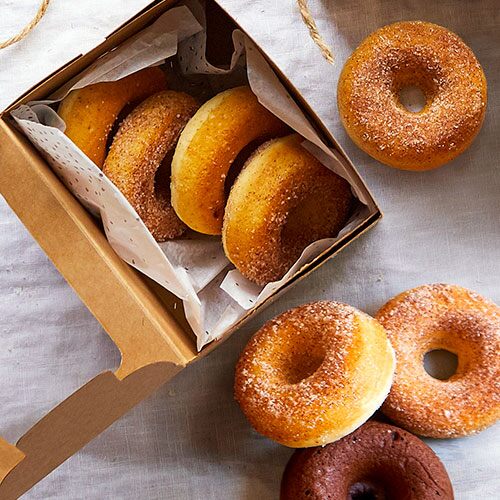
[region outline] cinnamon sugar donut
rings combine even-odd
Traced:
[[[446,470],[440,460],[428,446],[415,436],[397,427],[373,421],[369,421],[352,433],[338,441],[321,448],[315,448],[296,450],[288,463],[283,476],[280,500],[404,500],[454,500],[453,489]]]
[[[402,293],[391,300],[381,308],[376,317],[385,328],[396,353],[397,365],[394,383],[382,411],[396,423],[417,434],[437,438],[444,438],[464,436],[481,430],[493,424],[500,416],[500,308],[494,303],[467,289],[455,285],[438,284],[421,286]],[[424,354],[437,349],[443,349],[458,355],[458,365],[456,373],[446,380],[438,380],[429,375],[424,368]]]
[[[324,238],[336,236],[347,220],[353,201],[349,183],[320,163],[314,156],[301,146],[303,139],[296,134],[272,140],[262,145],[248,160],[231,189],[225,211],[222,235],[224,249],[228,258],[247,279],[262,285],[280,279],[300,256],[302,252],[310,243]]]
[[[168,153],[172,151],[182,129],[197,108],[196,101],[189,95],[173,91],[163,91],[148,98],[132,111],[124,120],[115,136],[104,166],[103,171],[124,195],[136,211],[157,241],[164,241],[181,235],[186,228],[176,215],[170,203],[169,181],[155,178],[158,169]]]
[[[164,89],[166,85],[166,76],[158,66],[141,70],[119,80],[94,84],[70,92],[61,102],[58,109],[58,114],[65,122],[66,126],[65,133],[97,166],[102,167],[105,159],[108,136],[120,112],[129,104],[138,103],[149,96]]]
[[[368,419],[383,402],[390,388],[395,364],[394,354],[384,330],[378,322],[364,313],[348,305],[327,301],[321,301],[301,306],[286,312],[265,324],[252,338],[243,351],[236,366],[235,385],[235,396],[247,418],[258,432],[282,444],[292,447],[307,447],[323,445],[336,440],[351,432]]]
[[[230,167],[242,149],[257,140],[261,141],[286,133],[288,127],[280,120],[258,102],[257,98],[249,88],[244,86],[230,89],[218,94],[203,105],[189,122],[180,137],[172,163],[172,204],[181,220],[192,229],[201,233],[215,235],[221,234],[224,207],[226,202],[225,183]]]
[[[356,144],[375,159],[390,166],[407,170],[429,170],[449,162],[468,148],[481,128],[485,113],[487,98],[487,87],[484,73],[472,50],[455,34],[440,26],[426,22],[399,22],[381,28],[366,38],[347,61],[340,76],[338,87],[338,105],[341,119],[347,132]],[[418,112],[411,112],[400,103],[399,92],[407,86],[416,86],[424,93],[426,100],[424,108]]]

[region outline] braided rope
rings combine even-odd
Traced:
[[[14,44],[26,37],[30,32],[38,23],[44,15],[48,7],[50,0],[42,0],[39,8],[34,18],[18,33],[7,40],[0,42],[0,50]]]
[[[308,28],[311,37],[320,49],[322,54],[327,61],[331,63],[334,61],[333,54],[331,50],[322,37],[319,33],[314,19],[309,8],[306,0],[297,0],[297,1],[302,18]]]

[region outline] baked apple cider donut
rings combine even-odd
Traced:
[[[243,86],[224,91],[206,102],[189,122],[179,138],[172,164],[172,204],[180,218],[192,229],[201,233],[215,235],[221,234],[223,216],[226,199],[225,188],[226,178],[233,162],[244,147],[257,140],[264,140],[286,133],[288,127],[258,102],[257,98],[249,87]]]
[[[136,104],[149,96],[166,88],[166,77],[163,71],[156,67],[141,70],[117,81],[97,83],[70,92],[61,102],[58,109],[58,114],[65,122],[66,126],[65,133],[97,166],[102,167],[105,159],[108,137],[121,111],[129,104]]]
[[[395,364],[394,353],[383,328],[376,320],[351,306],[331,301],[321,301],[301,306],[286,312],[265,324],[252,338],[244,349],[237,363],[235,381],[235,396],[247,418],[258,432],[284,445],[291,447],[307,447],[323,445],[335,441],[348,434],[365,422],[382,404],[391,386]]]
[[[222,238],[227,257],[247,279],[261,285],[280,279],[300,256],[302,252],[310,243],[325,238],[335,236],[346,223],[353,203],[353,196],[348,182],[323,165],[301,145],[303,139],[297,133],[281,138],[272,140],[262,145],[248,160],[231,189],[225,211]]]
[[[484,73],[472,50],[455,34],[440,26],[426,22],[399,22],[381,28],[366,38],[347,61],[341,73],[338,86],[338,105],[341,119],[347,132],[355,143],[372,157],[389,166],[407,170],[427,170],[436,168],[452,160],[468,148],[480,130],[484,118],[487,100],[487,87]],[[410,86],[418,87],[424,94],[426,103],[422,110],[414,113],[403,106],[399,97],[400,90]]]
[[[394,426],[374,421],[369,421],[352,433],[338,441],[321,448],[313,448],[296,450],[288,463],[282,479],[280,500],[453,500],[454,496],[451,483],[445,468],[432,449],[414,435]]]
[[[161,164],[174,147],[181,131],[198,106],[192,97],[184,93],[172,91],[164,91],[150,97],[144,101],[129,114],[122,123],[114,139],[104,165],[103,171],[129,201],[157,241],[164,241],[181,235],[187,229],[175,213],[170,203],[169,180],[162,179],[157,181],[156,173]]]
[[[391,420],[414,433],[435,438],[461,437],[479,431],[493,424],[500,416],[500,308],[494,303],[467,289],[453,285],[438,284],[421,286],[402,293],[390,300],[375,316],[385,328],[396,353],[397,367],[393,386],[382,410]],[[457,355],[458,361],[456,372],[446,380],[435,379],[425,371],[424,356],[433,350],[445,350]]]

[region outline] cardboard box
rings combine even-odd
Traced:
[[[375,224],[381,217],[381,212],[353,166],[329,132],[287,79],[267,57],[268,62],[328,146],[337,150],[369,202],[369,214],[360,224],[299,272],[279,291],[251,311],[221,338],[197,353],[195,337],[183,314],[182,301],[123,262],[110,247],[98,223],[69,192],[31,144],[14,126],[8,112],[23,103],[45,97],[80,72],[101,55],[113,48],[143,28],[176,3],[172,0],[162,0],[134,17],[107,37],[103,43],[85,55],[79,56],[48,77],[5,110],[0,119],[0,192],[58,269],[114,341],[123,356],[116,372],[101,373],[59,405],[36,424],[14,445],[0,439],[0,499],[17,498],[138,403],[188,365],[213,350],[243,322],[326,261]]]

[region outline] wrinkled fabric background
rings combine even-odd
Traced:
[[[320,298],[342,300],[373,314],[389,297],[405,289],[427,282],[450,282],[472,288],[500,303],[500,66],[500,11],[498,0],[444,0],[440,2],[425,0],[309,0],[320,30],[335,51],[336,63],[332,66],[325,62],[309,37],[293,0],[221,0],[222,4],[289,77],[336,136],[366,180],[386,215],[380,224],[258,316],[209,357],[179,375],[34,488],[25,498],[88,499],[117,498],[214,499],[272,499],[278,496],[280,476],[291,451],[257,435],[250,428],[232,398],[232,377],[236,357],[251,334],[267,319],[289,307]],[[376,163],[352,144],[339,123],[335,102],[337,78],[345,58],[366,35],[388,22],[415,19],[429,20],[447,26],[465,39],[482,63],[489,83],[489,106],[484,127],[471,148],[451,164],[435,171],[420,174],[393,170]],[[118,365],[119,355],[112,343],[4,202],[0,198],[0,435],[13,442],[45,413],[97,373]],[[87,51],[149,2],[145,0],[72,1],[53,0],[43,21],[27,39],[0,52],[0,109],[6,106],[20,94],[79,53]],[[444,462],[454,485],[457,499],[499,498],[499,425],[473,437],[448,441],[428,441]],[[18,30],[37,10],[36,0],[0,0],[0,36],[3,40]]]

